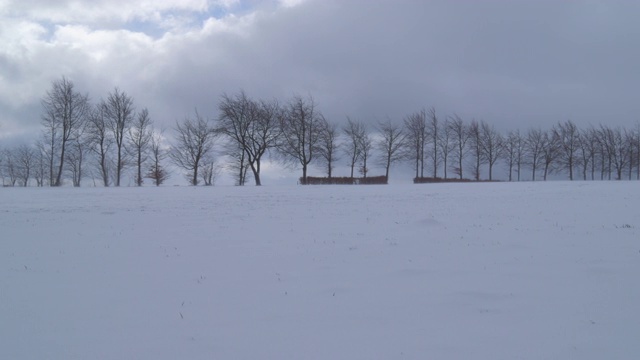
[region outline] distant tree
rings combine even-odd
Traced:
[[[261,186],[260,170],[262,158],[268,151],[277,145],[280,135],[280,129],[278,120],[281,110],[279,104],[275,101],[256,101],[249,98],[243,91],[241,91],[233,97],[223,94],[219,107],[219,116],[218,121],[219,131],[232,141],[236,146],[227,147],[227,150],[233,150],[232,158],[241,161],[236,169],[242,172],[246,171],[244,164],[245,160],[253,173],[256,186]],[[243,179],[239,184],[245,184]]]
[[[282,111],[278,102],[274,100],[272,101],[261,101],[257,103],[257,117],[250,128],[248,146],[246,151],[249,161],[249,165],[254,175],[254,179],[256,186],[261,186],[261,163],[263,158],[266,153],[277,146],[281,135],[281,130],[279,122]]]
[[[59,126],[57,121],[54,121],[55,117],[53,116],[43,116],[41,122],[44,127],[39,142],[41,145],[42,152],[46,162],[46,183],[50,186],[55,186],[57,176],[55,163],[58,150],[60,146],[59,141]]]
[[[307,184],[307,170],[310,163],[315,160],[318,155],[318,148],[320,141],[322,126],[324,119],[321,113],[318,109],[312,97],[305,99],[300,96],[294,96],[283,110],[279,118],[282,135],[278,148],[279,151],[286,163],[297,164],[302,167],[302,183]]]
[[[524,150],[524,142],[520,134],[519,129],[515,131],[510,131],[507,136],[506,140],[504,141],[503,152],[503,156],[507,164],[508,168],[508,180],[513,182],[513,171],[515,166],[518,175],[516,180],[520,181],[521,168],[522,162],[522,158]]]
[[[541,152],[542,156],[543,172],[543,180],[546,181],[549,173],[555,170],[555,165],[559,157],[560,153],[560,146],[559,141],[552,131],[543,131],[542,134]]]
[[[84,167],[85,159],[89,150],[89,143],[83,130],[70,144],[66,157],[66,169],[71,176],[72,182],[74,187],[81,187],[81,182],[85,175]]]
[[[635,142],[636,140],[634,131],[626,129],[624,131],[624,140],[626,149],[628,153],[628,180],[632,180],[634,165],[636,161],[637,156],[635,152]]]
[[[376,144],[380,155],[379,163],[385,167],[385,176],[388,182],[391,167],[394,163],[403,159],[406,154],[403,150],[405,147],[406,135],[402,126],[392,122],[389,118],[387,120],[378,124],[379,139]]]
[[[319,140],[318,149],[318,154],[324,165],[329,179],[332,179],[332,172],[334,167],[334,163],[339,160],[339,153],[340,145],[338,141],[340,134],[338,130],[338,126],[334,123],[331,123],[325,119],[322,123]]]
[[[104,187],[110,186],[111,180],[111,163],[110,154],[114,141],[110,129],[104,106],[98,105],[91,110],[87,130],[87,135],[90,146],[89,148],[94,155],[96,161],[96,165]]]
[[[449,123],[449,128],[452,134],[453,145],[453,153],[456,158],[457,166],[454,171],[459,177],[459,179],[463,179],[463,164],[469,150],[468,145],[470,137],[467,127],[464,122],[459,116],[454,114]]]
[[[148,158],[148,153],[152,135],[152,121],[146,108],[145,108],[139,112],[128,131],[129,147],[135,160],[136,172],[135,182],[137,186],[142,186],[143,182],[143,168]]]
[[[608,164],[609,180],[611,176],[612,165],[616,173],[616,180],[621,180],[623,171],[625,168],[629,160],[629,154],[627,149],[628,145],[625,141],[623,130],[619,127],[615,128],[611,128],[607,126],[601,125],[600,130],[600,136],[607,154]]]
[[[113,92],[109,93],[107,99],[102,101],[101,105],[103,109],[105,118],[114,141],[116,154],[115,163],[115,186],[120,186],[123,171],[128,161],[126,149],[126,135],[128,133],[135,116],[135,111],[132,98],[127,94],[115,88]]]
[[[636,126],[634,139],[635,138],[634,144],[635,148],[636,158],[635,164],[636,170],[636,179],[640,181],[640,122],[638,122]]]
[[[588,176],[587,175],[590,168],[591,180],[595,180],[595,174],[596,162],[595,162],[597,151],[597,138],[596,129],[590,128],[580,132],[578,139],[578,157],[582,170],[583,180],[587,180]]]
[[[365,131],[363,123],[359,121],[353,120],[347,116],[347,124],[343,127],[343,132],[347,138],[347,142],[343,148],[345,154],[349,157],[350,173],[350,177],[353,178],[354,176],[354,169],[360,158],[362,154],[362,150],[361,147],[362,143],[360,139],[362,138]]]
[[[561,122],[552,128],[552,136],[556,139],[558,147],[558,163],[559,167],[568,171],[569,177],[570,180],[574,180],[574,176],[573,172],[576,165],[576,151],[578,150],[580,143],[580,132],[575,124],[570,119],[565,122]]]
[[[74,84],[64,77],[62,79],[53,81],[51,90],[47,91],[42,101],[44,112],[42,119],[42,123],[45,128],[45,136],[48,140],[48,147],[50,154],[50,185],[59,187],[62,183],[62,177],[68,143],[74,139],[86,119],[89,109],[88,96],[80,94],[74,90]],[[57,168],[54,168],[54,162],[57,162]]]
[[[18,180],[19,176],[18,164],[17,166],[16,159],[15,150],[8,149],[4,149],[0,155],[3,159],[2,163],[4,164],[3,169],[3,185],[15,186]],[[5,181],[5,177],[8,177],[8,185]]]
[[[244,186],[246,183],[246,176],[248,172],[249,168],[249,164],[247,160],[247,155],[245,151],[235,142],[231,141],[227,138],[225,143],[223,145],[223,152],[230,160],[227,167],[232,174],[234,174],[235,182],[235,186]]]
[[[159,186],[163,184],[168,179],[170,175],[166,168],[164,167],[163,162],[169,154],[163,146],[162,141],[162,132],[158,133],[151,131],[151,135],[150,139],[149,148],[151,159],[151,163],[145,177],[152,179],[154,185]]]
[[[186,117],[182,123],[176,121],[175,134],[175,144],[170,153],[170,157],[173,161],[175,165],[185,170],[189,173],[186,178],[189,180],[190,185],[197,186],[199,183],[199,171],[203,160],[211,156],[215,144],[215,140],[218,134],[210,125],[210,121],[200,116],[196,110],[194,118]]]
[[[34,165],[35,159],[35,152],[33,148],[25,144],[21,144],[23,145],[18,146],[13,153],[13,160],[15,164],[16,177],[18,178],[18,183],[25,187],[29,185],[29,180],[32,174],[32,169]]]
[[[482,158],[483,162],[489,165],[489,181],[493,180],[493,168],[496,163],[502,156],[504,149],[504,138],[495,128],[484,121],[480,121],[480,140]]]
[[[360,144],[361,153],[360,157],[361,161],[360,173],[361,173],[365,179],[370,170],[368,164],[373,148],[373,140],[366,125],[362,124],[362,131],[358,140]]]
[[[453,135],[452,131],[450,127],[450,120],[448,116],[444,121],[438,134],[438,138],[437,140],[440,151],[443,167],[444,179],[448,179],[448,162],[450,154],[454,151]]]
[[[542,161],[542,154],[544,143],[544,137],[542,129],[529,129],[526,135],[524,150],[525,148],[526,163],[531,166],[532,174],[532,181],[536,181],[536,173]]]
[[[46,148],[46,144],[40,139],[35,142],[35,155],[34,178],[38,187],[44,187],[47,174],[47,165]]]
[[[473,157],[473,168],[474,178],[476,181],[480,180],[480,175],[481,165],[485,163],[483,155],[482,142],[482,138],[480,129],[480,125],[476,120],[472,120],[467,129],[469,136],[469,146],[471,154]]]
[[[252,123],[257,116],[257,109],[254,101],[248,98],[243,90],[234,96],[223,94],[219,105],[218,130],[224,137],[226,141],[224,148],[226,153],[232,160],[231,170],[237,173],[236,185],[244,186],[246,181],[246,174],[249,167],[249,156],[247,152],[249,145],[249,131]]]
[[[217,163],[215,158],[209,154],[202,159],[201,174],[202,181],[205,186],[213,186],[217,177],[220,173],[220,169]]]
[[[262,159],[266,153],[277,146],[281,135],[280,130],[279,120],[281,109],[277,101],[261,101],[256,103],[257,109],[257,115],[249,130],[247,153],[249,162],[249,167],[253,173],[253,176],[256,186],[262,185],[262,181],[260,174]]]
[[[433,165],[433,169],[432,176],[437,179],[438,173],[438,168],[441,162],[441,155],[439,151],[440,149],[438,142],[439,142],[440,128],[439,120],[436,114],[435,108],[431,107],[428,111],[427,116],[428,117],[426,134],[428,137],[427,141],[430,146],[430,151],[427,151]]]
[[[4,149],[0,148],[0,179],[2,179],[2,183],[3,187],[5,185],[4,172]]]
[[[424,109],[419,112],[414,113],[405,118],[404,123],[407,139],[407,149],[408,153],[412,154],[410,158],[415,162],[415,178],[424,177],[425,151],[427,136],[427,131],[426,112]]]

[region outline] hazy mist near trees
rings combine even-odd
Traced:
[[[382,175],[389,180],[393,166],[402,163],[413,169],[414,178],[523,181],[547,180],[551,176],[573,180],[640,180],[640,123],[634,128],[613,127],[603,124],[580,128],[571,120],[560,121],[550,129],[536,128],[498,130],[489,121],[463,118],[455,114],[439,114],[435,108],[410,110],[403,119],[360,119],[354,113],[342,119],[326,119],[312,96],[294,96],[286,100],[252,98],[242,90],[234,94],[222,94],[217,101],[217,113],[201,114],[196,111],[175,122],[175,126],[167,131],[154,128],[154,110],[136,104],[132,96],[117,88],[96,101],[77,89],[71,80],[64,77],[54,81],[43,94],[40,135],[34,143],[10,147],[0,143],[0,176],[3,186],[82,186],[88,182],[95,186],[143,185],[146,179],[153,185],[160,186],[178,170],[190,185],[213,185],[223,170],[233,177],[235,185],[248,184],[247,173],[251,173],[254,185],[263,185],[262,172],[266,161],[300,171],[300,182],[305,184],[311,170],[331,180],[337,168],[346,169],[340,176],[351,178]]]

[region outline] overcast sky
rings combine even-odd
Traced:
[[[492,0],[443,1],[323,0],[248,1],[238,0],[166,0],[146,1],[124,0],[0,0],[0,140],[34,137],[40,130],[41,99],[53,80],[66,76],[97,102],[116,86],[133,97],[137,108],[147,107],[155,123],[168,128],[198,107],[199,112],[214,118],[220,93],[244,89],[251,97],[286,99],[295,94],[312,95],[327,118],[340,123],[348,116],[373,123],[387,117],[400,121],[406,114],[433,106],[441,116],[456,113],[466,120],[484,120],[502,129],[548,128],[556,122],[570,119],[582,126],[604,124],[634,128],[639,121],[640,48],[639,1]]]

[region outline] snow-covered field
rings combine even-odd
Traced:
[[[220,187],[0,189],[0,359],[481,359],[637,359],[640,355],[640,182],[564,182],[358,186],[308,186]]]

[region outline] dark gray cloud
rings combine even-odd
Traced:
[[[156,26],[153,34],[144,34],[123,22],[123,30],[114,29],[114,19],[106,29],[96,29],[78,20],[82,14],[67,17],[63,24],[44,19],[45,15],[23,8],[20,13],[0,11],[5,20],[0,27],[0,108],[3,138],[37,127],[39,103],[51,80],[66,75],[96,101],[116,86],[133,95],[139,107],[147,107],[160,125],[167,127],[197,107],[202,112],[214,117],[219,94],[244,89],[252,96],[285,99],[296,93],[313,95],[328,118],[341,122],[347,115],[371,122],[388,117],[399,120],[409,113],[433,105],[441,115],[456,113],[466,119],[483,119],[503,129],[545,127],[570,118],[580,125],[604,123],[632,127],[637,123],[640,106],[635,97],[640,75],[635,69],[640,60],[640,27],[634,17],[640,9],[636,2],[564,1],[373,1],[310,0],[288,7],[271,2],[266,5],[256,2],[229,3],[230,8],[242,11],[219,19],[211,18],[194,29],[192,18],[188,27],[175,26],[162,35]],[[161,18],[127,5],[126,12],[145,21],[166,21],[171,11],[170,1],[163,1]],[[201,17],[200,3],[192,0],[189,6]],[[190,8],[184,5],[179,11],[183,13]]]

